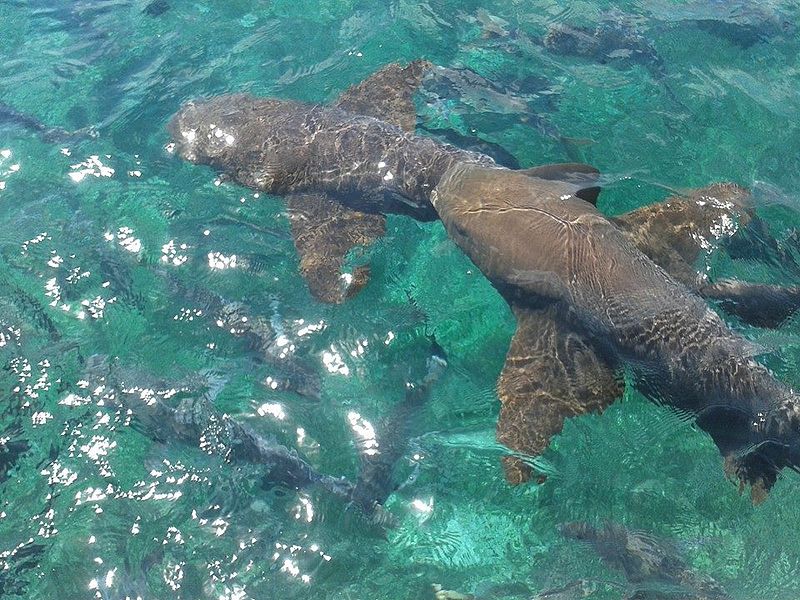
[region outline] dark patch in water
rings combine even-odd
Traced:
[[[165,0],[153,0],[144,8],[142,12],[147,15],[151,17],[158,17],[170,10],[170,4]]]

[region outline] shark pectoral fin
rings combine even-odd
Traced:
[[[498,384],[498,395],[502,404],[497,429],[497,440],[517,453],[533,456],[541,454],[548,446],[552,437],[560,432],[566,418],[592,412],[601,412],[622,394],[623,386],[613,366],[590,343],[559,318],[557,304],[541,309],[511,306],[517,320],[517,330],[512,340]],[[531,479],[532,469],[519,458],[507,455],[503,460],[506,479],[514,485]]]
[[[612,218],[612,222],[648,257],[681,282],[693,287],[696,279],[695,264],[702,253],[707,253],[729,240],[739,229],[750,222],[749,193],[746,189],[730,183],[721,183],[690,191],[684,196],[673,196],[661,202],[643,207]]]
[[[599,185],[599,171],[593,166],[582,163],[556,163],[520,170],[527,175],[536,178],[562,182],[574,185],[577,189],[575,195],[595,206],[601,189]]]
[[[777,285],[748,283],[735,280],[720,280],[712,284],[705,284],[698,289],[699,294],[706,299],[717,301],[724,311],[737,317],[747,323],[758,327],[773,328],[779,327],[800,308],[800,287],[794,286],[786,287]]]
[[[385,228],[385,216],[358,212],[347,208],[322,194],[298,194],[287,197],[293,239],[300,257],[301,270],[311,292],[318,300],[328,303],[341,303],[356,294],[368,282],[369,266],[363,265],[347,276],[341,272],[345,257],[354,246],[369,244],[383,235]],[[396,125],[412,133],[417,122],[413,96],[425,73],[433,65],[421,59],[403,67],[397,64],[387,65],[367,79],[343,92],[335,104],[338,108],[358,114],[374,117]]]
[[[300,268],[313,296],[322,302],[331,303],[341,303],[356,294],[368,282],[370,268],[366,265],[354,269],[351,275],[342,272],[346,256],[351,249],[360,245],[368,245],[383,235],[385,231],[385,216],[361,213],[346,208],[322,194],[294,194],[286,198],[291,222],[291,231],[300,260]]]
[[[384,234],[386,218],[382,215],[361,213],[347,208],[322,194],[295,194],[287,198],[293,238],[300,257],[301,270],[313,295],[322,302],[341,303],[356,294],[368,282],[369,270],[368,264],[358,268],[349,276],[342,273],[345,256],[355,246],[369,244]],[[433,66],[428,61],[417,60],[404,67],[397,64],[387,65],[365,80],[344,91],[335,104],[340,109],[390,122],[412,133],[416,124],[416,114],[413,97],[425,74]]]
[[[413,132],[416,125],[416,110],[413,99],[413,95],[419,87],[424,76],[433,66],[430,62],[423,60],[416,60],[403,67],[395,63],[387,65],[362,82],[351,87],[341,94],[335,105],[342,110],[380,119],[395,125],[408,132]]]

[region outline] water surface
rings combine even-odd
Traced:
[[[715,578],[734,599],[800,598],[800,478],[786,471],[765,503],[756,507],[725,477],[712,439],[690,423],[630,392],[603,415],[571,420],[542,459],[548,482],[512,488],[503,479],[493,430],[499,406],[493,389],[515,324],[507,306],[436,224],[390,216],[386,237],[365,252],[372,264],[372,281],[356,299],[340,307],[315,303],[300,276],[282,200],[219,181],[212,171],[181,162],[166,151],[168,118],[189,98],[239,91],[325,103],[388,62],[425,58],[443,66],[471,69],[493,85],[420,103],[420,121],[432,131],[448,129],[500,145],[523,166],[578,159],[597,166],[608,180],[599,207],[612,215],[658,200],[677,190],[728,180],[751,187],[771,234],[788,253],[797,252],[800,169],[800,74],[797,2],[500,2],[301,0],[198,2],[175,0],[4,0],[0,2],[0,102],[14,109],[0,123],[0,359],[0,598],[294,598],[367,599],[430,598],[432,583],[489,598],[528,598],[584,578],[593,598],[620,598],[625,581],[586,547],[561,537],[556,526],[569,520],[614,521],[676,542],[694,569]],[[422,376],[433,335],[450,363],[416,420],[397,478],[403,484],[387,503],[398,524],[384,532],[347,504],[318,488],[299,491],[264,485],[262,468],[226,462],[224,443],[193,446],[157,437],[109,401],[86,370],[90,356],[107,356],[124,379],[150,391],[204,385],[217,407],[296,451],[322,473],[355,479],[358,463],[357,425],[379,422],[404,395],[405,384]],[[556,54],[541,44],[549,28],[557,25],[617,27],[633,40],[619,51],[591,57]],[[800,385],[798,323],[791,321],[773,333],[731,324],[764,346],[763,360],[789,385]],[[218,300],[241,303],[282,337],[269,359],[247,339],[218,325],[211,309]],[[711,275],[797,285],[796,269],[737,260],[715,251],[703,266]]]

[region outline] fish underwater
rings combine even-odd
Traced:
[[[414,417],[424,406],[430,395],[431,388],[441,377],[447,366],[447,361],[440,347],[434,342],[432,351],[426,363],[426,373],[419,381],[407,383],[404,399],[396,404],[378,426],[374,437],[369,438],[369,443],[362,448],[360,469],[352,494],[352,501],[367,514],[376,516],[380,525],[380,517],[388,515],[380,509],[397,486],[395,479],[396,466],[408,449],[411,427]]]
[[[656,79],[662,79],[666,73],[664,61],[648,39],[633,28],[617,22],[602,22],[593,28],[558,24],[552,26],[542,40],[543,46],[554,54],[592,59],[602,64],[608,64],[619,69],[626,69],[635,64],[643,65]]]
[[[294,489],[317,485],[338,497],[348,498],[352,485],[344,480],[318,473],[294,451],[259,433],[246,423],[239,422],[215,408],[213,400],[214,391],[203,377],[190,378],[182,382],[166,382],[121,365],[105,356],[95,355],[86,359],[84,377],[94,399],[102,400],[102,404],[134,418],[138,429],[157,442],[180,442],[201,448],[208,454],[219,454],[225,461],[252,463],[265,468],[264,485],[281,485]]]
[[[593,548],[608,567],[621,571],[629,585],[623,600],[727,600],[731,598],[715,580],[692,569],[678,550],[671,543],[641,531],[630,530],[616,523],[608,523],[599,528],[585,522],[573,522],[560,525],[559,530],[565,537],[583,542]]]
[[[488,155],[504,166],[511,168],[520,168],[500,145],[483,140],[476,133],[484,130],[489,114],[492,133],[517,126],[529,127],[538,135],[558,143],[572,160],[577,155],[576,148],[592,143],[592,140],[571,138],[563,135],[547,115],[555,110],[558,93],[547,79],[530,75],[501,83],[488,79],[465,67],[453,68],[434,66],[426,71],[414,95],[419,107],[417,129],[429,133],[463,149],[474,150]]]
[[[490,157],[413,135],[414,107],[410,97],[430,64],[419,60],[404,68],[392,64],[345,92],[334,106],[312,105],[294,101],[237,94],[186,103],[168,124],[176,155],[191,162],[211,166],[242,185],[293,199],[295,207],[311,196],[307,211],[327,228],[315,250],[299,247],[301,257],[326,255],[325,267],[335,274],[354,240],[375,237],[354,235],[360,226],[353,212],[376,222],[387,213],[404,214],[420,220],[441,219],[447,232],[509,304],[518,323],[497,387],[502,406],[497,438],[515,453],[504,460],[508,480],[518,484],[533,475],[532,459],[543,452],[568,417],[603,410],[623,393],[622,371],[629,372],[636,387],[652,400],[690,415],[712,437],[739,481],[752,486],[755,500],[775,483],[781,469],[800,467],[800,407],[798,395],[755,359],[752,344],[729,328],[692,287],[670,273],[673,263],[658,265],[659,255],[629,229],[603,216],[593,204],[599,192],[595,170],[585,165],[555,165],[515,171],[498,166]],[[733,207],[734,185],[700,191],[700,198],[684,198],[686,205]],[[667,233],[682,241],[702,233],[690,219]],[[325,244],[335,234],[343,213],[350,218],[347,243]]]
[[[61,143],[96,137],[97,133],[93,128],[88,127],[73,131],[69,131],[60,127],[52,127],[48,126],[32,115],[18,111],[7,104],[0,102],[0,130],[7,129],[31,132],[47,143]]]
[[[436,345],[427,361],[426,374],[418,381],[407,383],[405,396],[379,425],[368,452],[362,452],[359,470],[355,482],[321,473],[294,451],[270,436],[261,433],[247,423],[220,411],[214,406],[214,397],[224,384],[201,374],[190,376],[182,381],[165,381],[102,355],[94,355],[85,360],[83,376],[88,396],[100,405],[106,406],[145,435],[160,443],[180,443],[199,448],[208,454],[220,456],[224,461],[235,464],[250,463],[263,470],[261,485],[266,488],[278,486],[294,490],[315,488],[358,508],[369,524],[382,530],[396,526],[398,518],[383,506],[397,487],[394,476],[396,466],[408,449],[412,419],[429,397],[431,389],[446,369],[446,361]]]

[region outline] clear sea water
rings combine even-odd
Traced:
[[[750,187],[774,238],[792,253],[800,220],[800,7],[795,1],[645,0],[624,3],[523,0],[504,2],[309,0],[157,0],[0,0],[0,102],[53,128],[94,130],[97,135],[54,140],[9,117],[0,126],[0,598],[153,598],[398,600],[433,598],[432,583],[483,598],[530,598],[583,578],[586,591],[558,598],[621,598],[626,580],[588,548],[559,535],[557,525],[571,520],[614,521],[674,542],[694,570],[717,580],[735,600],[800,599],[800,476],[786,471],[765,503],[755,506],[725,476],[712,439],[687,421],[631,392],[604,414],[571,420],[541,460],[550,475],[544,485],[507,486],[498,463],[505,450],[493,440],[498,404],[494,388],[515,323],[504,302],[446,236],[441,225],[390,216],[386,237],[365,252],[372,264],[372,280],[357,298],[337,307],[316,303],[301,280],[283,201],[220,181],[211,170],[182,162],[165,151],[167,119],[189,98],[246,90],[258,95],[327,102],[386,63],[420,58],[478,73],[504,93],[483,98],[444,98],[419,110],[430,127],[448,128],[498,144],[524,165],[581,160],[601,168],[608,181],[599,206],[611,215],[661,199],[670,192],[726,180]],[[403,397],[406,382],[420,378],[431,336],[445,349],[450,366],[409,428],[411,440],[397,470],[402,486],[386,502],[398,525],[383,532],[345,503],[316,488],[299,491],[262,486],[259,465],[228,463],[217,452],[158,437],[100,400],[84,372],[91,355],[110,356],[129,382],[208,380],[216,407],[293,449],[322,473],[356,479],[359,452],[351,426],[354,416],[375,424]],[[539,41],[557,23],[590,27],[609,22],[641,37],[658,62],[625,60],[626,47],[613,56],[579,57],[552,54]],[[218,327],[195,296],[207,293],[244,305],[282,332],[291,351],[282,359],[263,361],[247,342]],[[732,325],[764,346],[763,361],[787,384],[800,386],[800,323],[792,320],[775,332]],[[713,274],[784,284],[800,283],[797,270],[732,259],[719,251],[706,258]],[[297,364],[321,380],[319,400],[270,385]]]

